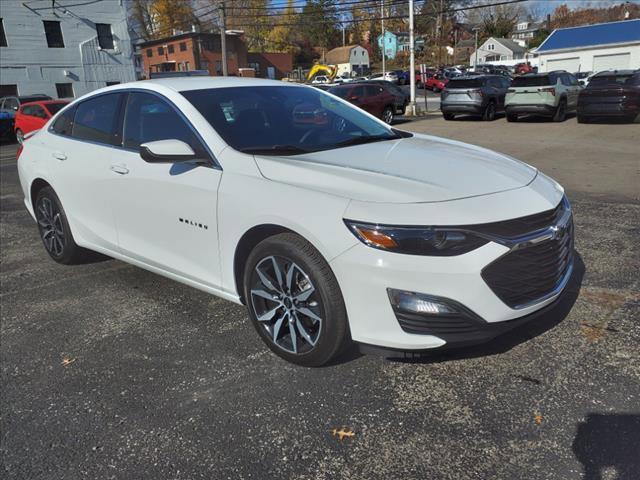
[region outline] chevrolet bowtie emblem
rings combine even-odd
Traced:
[[[565,225],[555,225],[550,227],[551,234],[553,240],[556,240],[562,237],[564,234],[566,227]]]

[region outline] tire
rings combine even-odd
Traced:
[[[54,190],[50,187],[43,187],[37,194],[34,209],[36,216],[40,236],[46,251],[54,261],[63,264],[73,264],[82,262],[86,257],[87,251],[78,246],[75,242],[62,205]]]
[[[17,129],[15,132],[15,136],[17,141],[20,145],[22,145],[24,141],[24,134],[21,129]]]
[[[506,116],[507,121],[510,122],[517,122],[518,120],[518,115],[513,113],[507,113]]]
[[[588,117],[584,115],[577,115],[577,122],[580,123],[589,123],[589,117]]]
[[[455,115],[451,113],[443,113],[443,116],[444,120],[449,121],[453,120],[455,119]]]
[[[259,335],[271,350],[283,359],[296,364],[309,367],[324,365],[337,356],[349,343],[348,321],[343,298],[335,276],[322,255],[306,240],[294,233],[283,233],[268,238],[257,245],[249,255],[244,272],[244,293],[251,320]],[[280,278],[276,273],[276,267],[280,273]]]
[[[385,107],[381,115],[381,119],[390,126],[393,122],[394,118],[394,111],[393,107],[389,106],[388,106],[386,107]]]
[[[556,122],[561,122],[565,121],[566,117],[567,109],[567,105],[566,100],[562,99],[560,102],[553,117],[553,121]]]
[[[482,119],[485,121],[492,121],[495,119],[496,111],[496,107],[495,102],[491,101],[487,105],[483,113]]]

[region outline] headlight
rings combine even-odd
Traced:
[[[460,255],[471,251],[489,242],[488,240],[465,231],[449,230],[444,227],[407,227],[378,225],[345,220],[345,223],[358,239],[370,247],[404,254],[434,256],[451,256]]]

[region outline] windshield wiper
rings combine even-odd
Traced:
[[[305,153],[309,153],[310,150],[294,145],[279,145],[278,144],[274,145],[260,146],[248,147],[240,149],[241,152],[249,154],[268,155],[293,155]]]
[[[382,141],[399,139],[404,137],[398,134],[394,134],[392,135],[385,135],[363,136],[355,137],[335,144],[330,147],[332,148],[338,148],[357,145]]]

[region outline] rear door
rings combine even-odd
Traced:
[[[106,249],[117,252],[117,239],[111,201],[114,192],[110,191],[109,181],[111,176],[110,167],[112,161],[118,158],[121,151],[114,146],[119,142],[116,126],[123,96],[120,92],[93,96],[65,111],[56,121],[51,130],[47,140],[52,158],[50,162],[53,185],[62,203],[75,236],[99,250]]]
[[[149,92],[134,91],[129,93],[123,120],[123,153],[111,161],[110,189],[114,194],[112,199],[120,249],[123,254],[151,266],[212,286],[220,286],[217,228],[217,192],[222,173],[215,165],[212,158],[194,129],[172,104],[163,97]],[[199,158],[209,163],[206,167],[195,163],[148,163],[140,157],[139,148],[142,143],[167,139],[177,139],[189,144]]]
[[[385,107],[390,104],[393,109],[394,100],[391,95],[385,92],[384,88],[378,85],[366,85],[365,87],[366,111],[377,117],[380,117]]]

